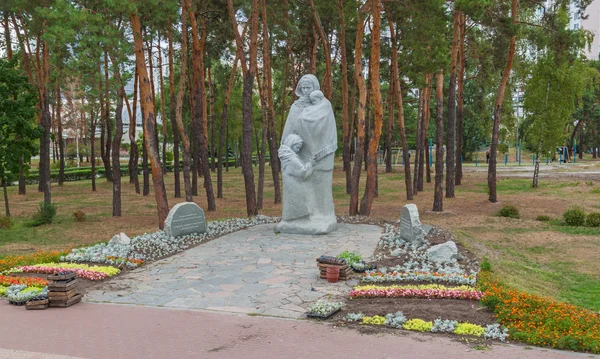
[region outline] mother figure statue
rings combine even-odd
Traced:
[[[282,159],[282,167],[284,191],[282,220],[276,227],[276,232],[304,234],[326,234],[336,229],[337,225],[332,194],[332,177],[335,152],[337,148],[337,131],[335,119],[331,104],[322,94],[317,78],[311,74],[307,74],[300,79],[295,92],[299,98],[291,107],[282,135],[282,145],[279,152],[285,151],[289,152],[289,148],[285,145],[295,141],[286,141],[288,136],[293,135],[290,139],[299,137],[304,143],[293,147],[301,163],[307,163],[307,168],[312,167],[312,173],[306,172],[299,178],[294,176],[293,165],[287,166],[292,161]]]

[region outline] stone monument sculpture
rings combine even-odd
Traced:
[[[303,75],[297,86],[295,93],[299,98],[291,107],[282,135],[282,143],[278,152],[282,163],[283,184],[284,190],[282,220],[276,227],[276,231],[284,233],[307,234],[325,234],[337,229],[337,220],[335,214],[332,192],[332,178],[335,152],[337,148],[337,132],[334,114],[331,104],[324,96],[320,89],[319,82],[313,74]]]

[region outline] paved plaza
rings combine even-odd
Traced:
[[[265,224],[232,233],[165,259],[150,263],[101,285],[87,294],[85,301],[89,302],[123,304],[186,309],[199,309],[292,318],[302,317],[308,305],[325,296],[346,295],[356,281],[340,282],[333,284],[318,278],[319,272],[315,259],[321,255],[337,255],[346,250],[361,253],[367,261],[372,254],[382,234],[382,228],[374,225],[340,224],[339,229],[330,234],[321,236],[274,233],[275,224]]]

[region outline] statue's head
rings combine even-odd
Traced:
[[[299,152],[302,147],[304,143],[303,139],[299,136],[295,134],[291,134],[286,137],[284,141],[284,145],[289,147],[290,148],[295,152]]]
[[[319,80],[313,74],[307,74],[302,77],[298,83],[295,93],[298,96],[302,98],[308,99],[309,96],[313,91],[320,90]]]

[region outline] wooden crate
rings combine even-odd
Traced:
[[[73,279],[66,281],[57,281],[49,282],[48,286],[48,290],[52,292],[65,292],[70,290],[74,288],[76,288],[77,282],[77,278],[73,278]]]
[[[64,275],[60,275],[56,274],[48,275],[47,278],[50,281],[66,281],[72,279],[76,277],[76,273],[75,272],[71,272],[71,273]]]
[[[60,292],[50,291],[48,294],[48,296],[51,301],[58,300],[66,300],[70,299],[76,295],[77,293],[77,289],[73,288],[65,292],[58,291]]]
[[[60,301],[54,300],[50,300],[49,306],[52,307],[58,307],[65,308],[73,305],[80,302],[83,296],[82,292],[77,294],[68,300],[58,300]]]
[[[43,299],[45,300],[29,301],[27,302],[25,306],[27,310],[42,310],[48,308],[49,304],[49,300],[47,299]]]

